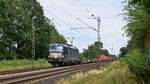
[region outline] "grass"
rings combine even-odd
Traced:
[[[109,65],[104,68],[100,70],[93,70],[83,73],[82,72],[69,77],[61,80],[57,83],[59,84],[138,84],[136,76],[135,76],[130,72],[128,67],[126,63],[125,65],[124,61],[123,63],[119,61],[118,61],[114,63]]]
[[[26,69],[36,67],[43,67],[52,66],[46,61],[48,60],[42,59],[40,59],[36,61],[35,61],[33,64],[31,60],[24,59],[22,60],[16,60],[4,61],[0,61],[0,71],[11,70],[22,69]]]

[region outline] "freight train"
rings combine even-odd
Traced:
[[[100,62],[113,61],[113,58],[109,56],[103,54],[99,56],[98,56],[97,60]]]
[[[68,44],[54,43],[52,45],[51,43],[49,49],[48,62],[55,66],[59,66],[70,65],[77,64],[86,63],[101,62],[112,61],[115,60],[111,57],[106,55],[101,55],[97,57],[99,58],[92,59],[82,60],[80,59],[79,50],[74,46]]]
[[[79,50],[74,46],[67,44],[53,43],[52,45],[51,43],[49,49],[48,62],[55,66],[60,66],[74,64],[80,64],[81,62],[79,52]]]

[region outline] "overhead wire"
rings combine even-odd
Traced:
[[[67,12],[58,6],[52,1],[54,0],[50,0],[53,6],[56,6],[56,8],[66,15],[70,17],[75,21],[79,23],[80,21],[76,19],[78,18],[75,17],[71,14]],[[61,21],[61,23],[65,24],[66,26],[72,28],[69,26],[71,25],[67,23],[60,18],[56,15],[48,10],[47,9],[48,13],[49,13]],[[90,13],[90,11],[86,8],[83,6],[82,5],[78,0],[76,0],[80,7],[80,8],[84,9],[87,13]],[[79,34],[83,34],[79,32],[80,31],[74,30],[75,31]],[[46,3],[47,4],[48,4],[47,0]],[[58,22],[57,21],[57,23],[58,23]]]
[[[59,22],[54,19],[55,22],[58,23],[61,21],[61,23],[65,24],[70,30],[71,26],[65,22],[60,18],[53,13],[47,10],[48,14],[49,13],[58,19],[59,19]],[[74,30],[74,31],[83,36],[83,34],[76,30]],[[69,31],[68,35],[70,33]],[[84,34],[84,36],[85,36],[85,35]]]
[[[75,21],[78,23],[82,21],[79,21],[77,17],[75,17],[71,14],[65,11],[54,3],[53,0],[50,0],[52,4],[52,5],[56,6],[56,8],[63,12],[65,15],[69,16]],[[79,4],[80,8],[82,7],[86,12],[90,13],[90,11],[88,9],[81,5],[82,4],[78,1],[80,0],[74,0]],[[47,1],[47,3],[48,3],[48,2]],[[81,25],[81,24],[80,23],[80,25]]]
[[[75,1],[79,4],[81,8],[85,10],[86,12],[90,14],[90,16],[96,13],[96,9],[94,8],[90,8],[90,9],[86,7],[84,7],[86,6],[82,4],[80,0],[73,0]]]
[[[70,25],[60,18],[54,13],[50,12],[52,11],[46,10],[45,9],[46,12],[51,14],[52,15],[56,18],[58,19],[64,24],[68,26],[70,26]],[[49,5],[47,1],[46,2],[45,4]],[[54,4],[53,1],[52,3]]]
[[[74,20],[79,23],[79,21],[75,19],[77,19],[77,18],[70,14],[65,11],[59,7],[51,0],[52,5],[57,6],[56,8],[57,8],[63,12],[64,14],[69,16],[73,18],[73,20]],[[57,16],[53,13],[47,10],[47,11],[57,18],[58,19],[64,24],[68,26],[70,26],[69,24],[68,24]],[[46,4],[48,3],[47,1]],[[72,27],[70,27],[70,28],[71,28]]]
[[[84,22],[78,18],[77,19],[77,20],[84,24],[88,26],[95,31],[99,31],[90,25]]]
[[[85,10],[85,13],[86,11],[89,15],[90,12],[91,11],[84,6],[82,5],[84,4],[80,4],[82,3],[78,0],[73,0],[78,3],[78,6],[84,10]]]
[[[59,19],[62,23],[65,24],[65,25],[70,26],[70,25],[57,16],[54,13],[51,13],[53,16],[55,16],[57,19]],[[50,13],[50,12],[49,12]]]
[[[50,0],[50,1],[54,7],[55,5],[56,7],[56,8],[66,15],[70,17],[71,17],[71,19],[77,22],[79,22],[75,19],[77,18],[75,17],[71,14],[67,12],[55,4],[53,0]],[[47,1],[47,3],[48,3],[48,2]]]
[[[55,14],[49,11],[50,10],[46,10],[44,11],[51,15],[54,22],[59,24],[63,24],[62,23],[67,26],[68,30],[70,26],[70,25],[64,21]],[[70,34],[70,32],[68,31],[65,32],[68,34]],[[58,20],[58,21],[57,22],[57,20]]]
[[[70,29],[70,25],[57,16],[55,14],[47,10],[48,13],[50,13],[51,15],[55,16],[53,17],[55,22],[59,24],[61,24],[62,23],[67,26],[68,29]],[[67,31],[68,34],[71,32]],[[58,21],[56,19],[58,19]],[[55,17],[55,18],[54,17]],[[59,21],[59,22],[58,22]]]
[[[74,21],[79,22],[79,20],[77,20],[77,17],[75,17],[71,14],[67,12],[55,4],[53,0],[50,0],[50,2],[51,2],[53,6],[57,6],[55,7],[60,10],[60,11],[66,15],[71,17]],[[88,13],[90,13],[89,9],[88,9],[82,5],[80,1],[78,0],[73,0],[78,3],[79,7],[83,9]],[[47,0],[46,3],[47,4],[48,4]]]

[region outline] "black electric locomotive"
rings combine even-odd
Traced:
[[[82,61],[80,61],[79,50],[75,47],[71,45],[66,44],[54,43],[55,44],[50,44],[49,50],[48,61],[50,63],[55,66],[69,65],[72,64],[78,64]]]

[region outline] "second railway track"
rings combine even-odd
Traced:
[[[66,75],[67,75],[81,71],[87,70],[99,67],[103,64],[99,63],[89,63],[91,64],[86,64],[71,66],[63,67],[55,68],[40,70],[27,72],[12,74],[1,77],[0,78],[0,84],[21,84],[19,83],[23,84],[28,83],[26,84],[38,82],[40,80],[46,79],[45,78],[50,80],[51,79],[52,79],[65,76]]]

